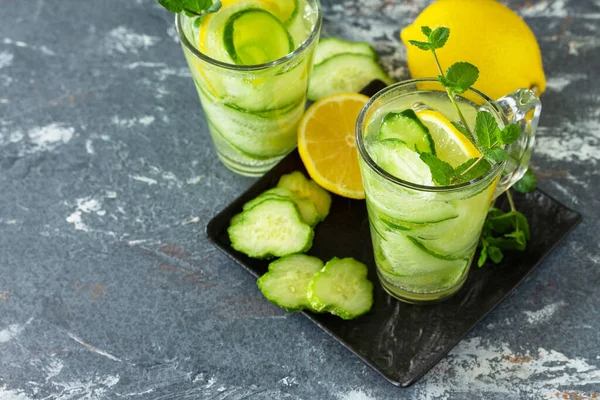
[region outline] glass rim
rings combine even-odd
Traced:
[[[372,97],[365,105],[362,109],[358,117],[355,127],[356,142],[360,157],[365,161],[367,165],[381,177],[395,184],[414,190],[428,192],[452,192],[472,187],[485,181],[489,178],[498,174],[500,170],[504,168],[506,161],[498,164],[492,168],[485,174],[470,181],[455,185],[443,186],[430,186],[422,185],[400,179],[387,172],[374,161],[369,154],[365,146],[362,133],[362,129],[365,122],[367,112],[376,101],[389,92],[403,86],[415,85],[419,83],[435,83],[443,87],[437,79],[433,78],[418,78],[394,83],[381,90]],[[472,92],[484,100],[497,113],[504,117],[499,111],[493,100],[482,92],[471,87],[468,91]]]
[[[216,66],[226,69],[242,72],[262,71],[274,67],[278,66],[286,62],[291,60],[300,54],[305,52],[317,38],[321,28],[322,22],[322,10],[319,0],[312,0],[316,6],[317,17],[312,29],[310,36],[297,48],[283,57],[267,63],[252,65],[244,65],[232,64],[217,60],[202,53],[190,42],[183,31],[182,24],[183,12],[177,13],[175,17],[175,24],[178,35],[181,42],[193,55],[202,60]]]

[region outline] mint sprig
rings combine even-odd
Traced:
[[[533,192],[536,188],[537,184],[537,178],[534,172],[529,168],[522,179],[515,183],[512,188],[516,191],[522,193],[529,193]]]
[[[521,213],[517,211],[511,193],[507,192],[510,208],[510,212],[504,212],[497,208],[491,208],[486,219],[480,239],[479,246],[481,250],[477,266],[482,267],[489,258],[496,264],[501,262],[504,256],[503,251],[524,251],[531,238],[529,225],[526,217]]]
[[[184,12],[189,17],[200,17],[200,19],[194,22],[198,22],[207,14],[217,12],[221,7],[221,0],[157,0],[157,2],[169,11],[175,13]]]
[[[484,160],[493,163],[505,162],[509,156],[503,147],[513,143],[520,137],[521,131],[518,125],[511,124],[500,130],[497,121],[489,112],[479,111],[476,118],[475,135],[471,130],[456,100],[455,96],[463,93],[470,89],[477,81],[479,77],[479,71],[477,67],[467,62],[458,62],[450,66],[444,74],[435,50],[442,49],[450,37],[450,30],[444,26],[433,29],[427,26],[422,26],[421,31],[427,38],[427,42],[411,40],[410,43],[422,50],[431,51],[439,71],[438,81],[445,87],[449,98],[453,105],[460,119],[460,123],[453,123],[455,127],[475,144],[483,155],[471,163],[468,168],[456,169],[450,169],[446,164],[426,155],[423,160],[430,168],[434,181],[439,184],[451,184],[465,181],[465,175],[470,174],[473,169],[481,166]]]
[[[479,111],[477,114],[474,133],[470,128],[454,96],[467,92],[479,79],[479,69],[468,62],[458,62],[450,66],[444,73],[435,50],[443,48],[449,38],[450,30],[445,27],[431,28],[424,25],[420,30],[426,37],[428,41],[408,41],[413,45],[424,51],[431,51],[439,72],[438,80],[445,88],[461,122],[452,122],[455,128],[477,146],[482,155],[477,158],[473,158],[455,168],[431,153],[420,153],[421,160],[428,165],[435,183],[443,186],[468,182],[482,176],[491,168],[493,163],[502,163],[510,157],[504,147],[517,141],[521,135],[521,128],[515,124],[510,124],[501,129],[493,115],[485,111]],[[516,209],[511,193],[506,191],[511,210],[506,213],[496,208],[490,209],[480,239],[481,254],[477,262],[480,267],[489,259],[498,264],[504,259],[503,250],[515,250],[524,251],[530,238],[530,231],[526,217]],[[513,187],[522,192],[532,192],[536,185],[535,175],[529,170],[522,179]]]

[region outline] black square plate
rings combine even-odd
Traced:
[[[446,301],[435,305],[419,306],[402,303],[390,297],[379,284],[376,273],[365,202],[347,199],[334,195],[330,215],[316,227],[313,247],[308,253],[326,261],[334,257],[353,257],[369,266],[369,277],[374,284],[374,305],[370,313],[350,322],[330,315],[304,312],[307,317],[393,384],[405,388],[420,378],[454,347],[468,332],[521,284],[543,260],[581,220],[581,215],[567,208],[539,190],[527,195],[514,195],[517,206],[529,219],[532,229],[532,240],[526,252],[507,255],[501,265],[487,265],[483,268],[472,268],[465,286],[455,295]],[[307,174],[298,154],[295,150],[208,223],[207,232],[209,239],[222,251],[257,278],[267,271],[268,261],[252,259],[232,249],[227,231],[231,217],[240,212],[243,204],[276,185],[283,174],[299,170]],[[371,85],[362,92],[373,94],[381,85]],[[506,206],[500,201],[499,206]]]

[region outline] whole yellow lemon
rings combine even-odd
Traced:
[[[422,50],[409,44],[409,40],[428,41],[421,31],[421,26],[428,26],[433,29],[442,25],[450,29],[450,38],[442,49],[436,50],[442,67],[446,69],[455,62],[466,61],[478,67],[480,71],[479,81],[473,86],[492,98],[497,99],[520,88],[536,88],[538,95],[546,89],[546,78],[543,70],[541,52],[535,37],[528,25],[513,11],[495,0],[438,0],[422,11],[413,24],[403,29],[400,36],[407,49],[408,67],[413,78],[437,77],[439,73],[431,52]]]

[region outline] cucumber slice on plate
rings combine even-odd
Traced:
[[[398,113],[388,113],[384,118],[379,130],[379,140],[392,139],[398,139],[403,141],[410,148],[415,150],[420,153],[425,152],[431,153],[435,155],[435,147],[434,142],[428,128],[425,126],[412,109],[408,109]]]
[[[312,245],[314,233],[311,227],[302,221],[297,208],[293,201],[289,200],[269,199],[242,213],[241,219],[227,229],[233,248],[253,258],[260,258],[283,257],[289,255],[308,251]]]
[[[351,258],[340,259],[334,258],[327,263],[324,268],[313,277],[308,289],[308,296],[312,308],[319,312],[327,311],[346,320],[353,319],[368,312],[371,308],[373,303],[373,284],[367,279],[367,266]]]
[[[290,312],[300,311],[306,309],[312,309],[307,296],[308,287],[313,278],[323,267],[323,262],[318,258],[301,254],[297,254],[282,258],[271,263],[268,268],[268,272],[257,280],[257,284],[262,293],[268,300],[276,305],[281,307]]]
[[[292,38],[283,23],[268,11],[250,8],[233,14],[226,22],[223,34],[223,44],[228,54],[236,64],[245,65],[256,65],[274,61],[285,56],[294,50],[294,43]]]
[[[245,211],[250,209],[264,201],[270,199],[291,199],[296,205],[304,222],[313,227],[320,221],[320,216],[314,203],[309,199],[305,198],[301,198],[289,189],[281,187],[275,187],[264,192],[254,199],[244,204],[243,209]]]
[[[313,101],[317,100],[330,95],[342,93],[357,93],[369,83],[373,80],[379,79],[387,84],[393,83],[393,80],[383,71],[381,67],[371,56],[360,54],[341,54],[330,58],[315,66],[309,83],[308,98]]]
[[[279,187],[286,188],[294,192],[298,197],[311,200],[314,205],[315,205],[321,221],[325,219],[329,213],[332,201],[331,196],[328,192],[319,186],[315,181],[307,179],[301,172],[296,171],[289,174],[283,175],[280,179],[277,186]]]
[[[315,51],[313,64],[317,65],[329,58],[342,54],[359,54],[367,56],[376,61],[378,59],[378,55],[372,47],[367,42],[353,42],[347,41],[334,37],[328,37],[320,40]]]

